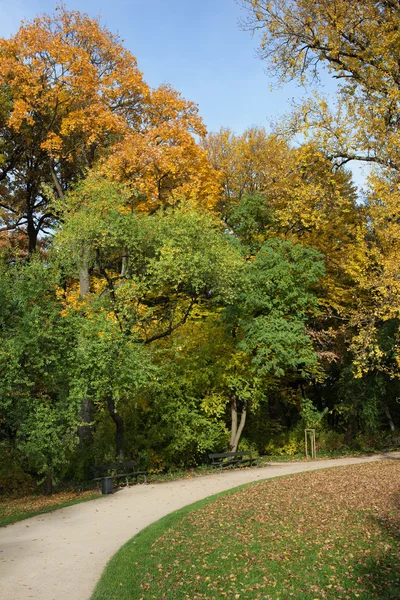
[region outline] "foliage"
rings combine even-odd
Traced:
[[[58,281],[58,273],[43,262],[33,261],[27,264],[1,265],[0,286],[2,300],[0,310],[1,333],[0,366],[1,373],[0,402],[2,433],[15,441],[21,460],[25,467],[42,476],[51,476],[54,480],[59,476],[77,440],[76,429],[79,423],[79,406],[74,395],[71,382],[76,365],[74,353],[75,332],[71,324],[59,318],[60,306],[55,293],[55,286]]]
[[[398,170],[398,132],[397,113],[399,101],[398,61],[399,26],[400,14],[398,4],[394,2],[367,0],[361,3],[350,3],[345,0],[336,0],[333,7],[318,0],[243,0],[249,11],[248,28],[261,30],[262,37],[260,55],[267,63],[268,69],[283,80],[298,78],[303,82],[307,77],[316,78],[324,67],[341,82],[339,89],[341,108],[345,113],[347,131],[329,127],[329,121],[319,131],[329,137],[330,147],[335,156],[346,160],[353,158],[376,162]]]
[[[330,453],[333,453],[338,451],[345,450],[344,435],[335,431],[323,431],[319,433],[318,438],[316,442],[317,450],[324,450]]]
[[[13,449],[11,445],[8,441],[4,440],[0,445],[0,496],[4,494],[25,493],[31,492],[35,482],[31,476],[25,472],[22,465],[18,463],[13,453]]]
[[[222,421],[215,419],[208,419],[199,409],[198,402],[185,395],[180,398],[175,394],[168,393],[168,389],[159,395],[158,401],[163,402],[162,409],[156,405],[154,419],[159,415],[159,420],[154,426],[149,428],[149,436],[153,443],[157,440],[164,459],[165,467],[187,467],[207,461],[207,454],[226,447],[227,443],[228,433]]]
[[[318,97],[300,106],[288,127],[284,124],[282,130],[301,131],[311,136],[317,147],[340,166],[356,159],[373,165],[366,190],[368,230],[365,234],[365,259],[354,273],[358,299],[349,314],[355,335],[350,347],[355,355],[355,372],[359,377],[364,373],[383,369],[390,370],[391,376],[398,378],[399,373],[396,359],[389,368],[380,362],[383,356],[379,341],[381,330],[389,319],[398,319],[398,260],[399,221],[398,217],[399,127],[398,119],[400,95],[398,72],[398,49],[400,12],[398,3],[368,0],[359,4],[338,0],[332,6],[315,0],[243,0],[249,11],[248,28],[261,31],[260,56],[267,61],[267,66],[281,81],[296,78],[302,82],[310,76],[312,80],[318,77],[325,67],[339,82],[336,107],[330,107],[327,101]],[[398,346],[396,337],[394,344],[394,355]]]
[[[264,129],[250,128],[238,137],[228,130],[209,135],[204,142],[212,164],[222,172],[225,178],[225,185],[221,202],[218,207],[222,217],[251,254],[257,251],[266,239],[280,237],[316,249],[324,255],[326,272],[318,293],[325,320],[321,325],[325,328],[332,314],[347,319],[354,300],[350,290],[359,283],[360,275],[365,271],[368,259],[365,239],[366,233],[366,219],[365,210],[357,204],[355,191],[350,174],[343,169],[336,168],[314,141],[295,148],[290,146],[283,136],[269,135]]]
[[[233,299],[232,288],[239,260],[227,237],[222,234],[219,224],[208,215],[189,206],[161,211],[151,216],[141,215],[128,204],[124,188],[106,179],[93,176],[80,185],[70,197],[63,216],[63,226],[57,237],[56,246],[70,269],[74,267],[78,271],[83,245],[88,255],[88,266],[97,277],[97,289],[102,290],[106,286],[115,293],[115,300],[133,303],[145,293],[152,294],[156,288],[160,290],[159,295],[164,296],[170,303],[178,301],[178,297],[190,297],[195,301],[207,292],[207,288],[212,289],[213,297],[226,294]],[[146,310],[144,304],[136,311]]]
[[[84,247],[87,273],[91,273],[91,290],[83,299],[74,284],[62,294],[65,316],[87,316],[81,327],[82,338],[81,351],[85,373],[80,377],[87,382],[85,394],[96,402],[106,404],[116,425],[117,454],[123,451],[124,406],[135,401],[139,394],[146,394],[145,388],[156,385],[157,377],[164,379],[162,365],[153,367],[147,346],[170,336],[187,322],[198,307],[232,302],[235,297],[234,287],[242,264],[241,257],[213,218],[189,206],[167,209],[150,216],[141,214],[129,207],[124,187],[94,175],[77,187],[63,213],[63,227],[55,240],[59,261],[72,277],[78,276]],[[189,436],[194,441],[197,432],[206,425],[195,424],[196,419],[193,412],[189,411],[194,430],[184,435],[183,422],[179,443]],[[214,444],[204,438],[203,442],[197,441],[192,449],[191,458]],[[188,450],[181,447],[175,456],[184,455]],[[179,409],[178,405],[170,413],[170,420]],[[180,410],[183,421],[187,420],[182,406]],[[172,401],[173,395],[164,405]]]
[[[101,25],[99,20],[77,11],[68,11],[64,4],[59,4],[54,15],[42,15],[22,25],[16,34],[9,39],[0,39],[0,177],[2,197],[0,223],[5,230],[16,230],[29,236],[29,252],[35,251],[40,233],[48,233],[55,221],[52,205],[54,197],[60,198],[93,167],[100,162],[105,173],[130,182],[131,199],[147,213],[169,203],[175,204],[181,196],[190,197],[203,206],[209,207],[215,203],[219,188],[218,176],[209,165],[204,152],[195,141],[194,135],[204,136],[205,130],[195,104],[182,98],[178,92],[165,85],[153,91],[144,81],[135,58],[122,44],[120,39]]]
[[[327,406],[323,411],[318,411],[311,401],[307,398],[303,398],[301,404],[301,422],[304,428],[320,429],[323,425],[323,420],[328,410]]]
[[[276,436],[269,440],[264,449],[265,454],[272,456],[293,456],[304,453],[304,427],[298,427],[294,429]]]
[[[43,482],[45,477],[50,477],[54,481],[56,477],[68,463],[74,449],[78,442],[77,435],[77,411],[75,406],[71,405],[64,408],[57,407],[44,403],[36,405],[29,415],[20,425],[17,436],[17,450],[26,460],[26,467],[32,470],[42,477],[39,482]]]
[[[315,77],[324,66],[340,81],[336,108],[317,96],[303,104],[270,133],[254,126],[237,135],[228,128],[207,135],[196,106],[166,84],[153,90],[145,82],[133,56],[99,20],[60,5],[54,15],[42,15],[24,24],[12,38],[0,40],[0,351],[0,441],[8,447],[10,470],[20,482],[22,465],[35,479],[88,478],[92,462],[110,462],[124,455],[157,472],[204,462],[209,452],[237,448],[243,433],[243,446],[293,455],[302,449],[304,426],[319,429],[319,445],[333,452],[342,446],[371,447],[386,428],[395,431],[400,418],[399,285],[398,76],[397,52],[399,8],[391,2],[350,3],[338,0],[331,5],[315,0],[243,0],[249,11],[249,26],[263,35],[260,54],[279,79]],[[355,157],[374,164],[362,203],[345,165]],[[293,134],[301,132],[302,144],[293,145]]]
[[[309,339],[305,331],[306,314],[316,309],[315,297],[312,293],[311,287],[323,273],[323,266],[320,255],[316,252],[291,243],[278,240],[271,240],[264,243],[254,260],[248,264],[248,278],[246,282],[245,294],[242,299],[243,313],[239,322],[243,332],[243,338],[239,346],[252,357],[259,374],[283,376],[286,370],[299,370],[302,374],[316,367],[316,358]]]

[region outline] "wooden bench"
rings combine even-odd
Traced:
[[[141,476],[144,478],[144,483],[147,483],[148,471],[136,471],[136,463],[133,461],[126,461],[113,464],[96,465],[91,468],[96,476],[93,480],[97,482],[98,490],[101,484],[102,493],[109,493],[112,491],[104,491],[106,487],[104,479],[110,479],[114,480],[125,479],[127,487],[129,487],[129,480],[135,479],[136,484],[138,481],[138,477]]]
[[[223,453],[208,454],[211,461],[211,465],[216,468],[220,468],[221,472],[224,467],[231,467],[240,466],[246,464],[255,464],[258,459],[252,456],[251,452],[227,452]]]

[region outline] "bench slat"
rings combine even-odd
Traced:
[[[246,456],[251,456],[251,452],[227,452],[225,453],[208,454],[210,459],[217,458],[222,458]]]
[[[248,463],[252,463],[256,461],[256,458],[253,457],[251,452],[227,452],[223,453],[219,453],[209,454],[209,458],[211,459],[211,466],[215,467],[219,467],[222,472],[223,467],[228,467]]]
[[[129,479],[135,478],[137,483],[139,475],[144,477],[144,482],[147,483],[148,471],[136,471],[136,465],[135,461],[127,461],[119,463],[113,463],[101,465],[95,465],[90,468],[94,473],[99,475],[92,480],[100,483],[104,479],[108,478],[115,479],[125,478],[127,486],[129,487]],[[129,469],[133,469],[131,472],[125,472]],[[109,474],[110,470],[114,474]]]

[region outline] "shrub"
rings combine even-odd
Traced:
[[[339,433],[334,431],[322,431],[318,437],[317,444],[317,450],[324,450],[331,453],[342,450],[346,450],[347,448],[344,443],[344,434]]]
[[[17,492],[20,494],[31,492],[35,487],[35,482],[31,475],[25,473],[22,467],[15,460],[10,448],[0,445],[0,494],[9,494]]]
[[[304,431],[299,425],[297,427],[287,432],[274,437],[269,441],[265,447],[265,453],[268,455],[280,455],[293,456],[299,453],[304,453]]]

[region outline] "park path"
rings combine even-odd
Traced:
[[[232,470],[205,476],[159,484],[141,485],[123,489],[115,494],[28,519],[0,529],[0,595],[2,600],[88,600],[107,562],[120,547],[140,530],[169,513],[208,496],[246,483],[288,474],[344,465],[357,464],[386,459],[390,455],[356,458],[345,458],[312,462],[282,463],[272,463],[267,467]]]

